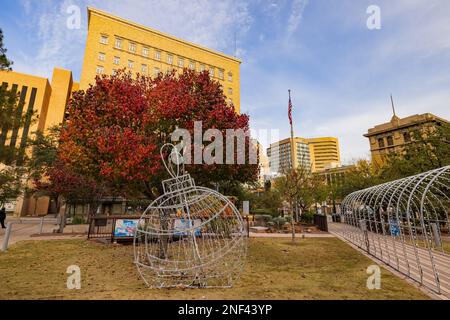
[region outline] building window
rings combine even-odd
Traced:
[[[182,68],[184,67],[184,59],[180,57],[178,59],[178,66]]]
[[[122,39],[118,38],[116,38],[115,41],[115,47],[119,49],[123,48],[122,47]]]
[[[130,42],[129,47],[129,51],[135,53],[136,51],[136,43]]]
[[[114,77],[117,73],[117,69],[112,69],[112,74]]]
[[[224,71],[220,69],[219,68],[218,75],[220,80],[224,80]]]
[[[143,47],[142,50],[142,54],[144,57],[148,57],[149,55],[149,48],[145,47]]]
[[[142,64],[141,69],[142,73],[147,74],[148,69],[146,64]]]
[[[195,62],[191,60],[190,59],[189,65],[189,69],[194,70],[195,70]]]
[[[108,44],[108,36],[104,35],[101,35],[100,39],[100,43],[106,45]]]
[[[385,147],[384,140],[383,138],[379,138],[378,141],[379,148],[384,148]]]
[[[228,95],[232,95],[233,93],[233,89],[232,88],[228,88]]]
[[[404,132],[403,134],[404,142],[407,143],[411,141],[411,134],[408,132]]]
[[[154,69],[154,76],[157,77],[159,75],[160,71],[160,69],[156,67]]]
[[[204,64],[200,64],[200,69],[199,67],[200,72],[206,71],[205,70],[205,65]]]
[[[171,65],[173,64],[173,55],[169,54],[167,56],[167,63]]]
[[[132,60],[128,60],[128,68],[133,69],[134,65],[134,62]]]
[[[393,136],[388,136],[387,138],[387,142],[388,146],[393,146],[394,144]]]
[[[96,69],[96,73],[99,74],[103,74],[104,72],[104,67],[102,66],[97,66]]]
[[[231,82],[233,81],[233,75],[230,71],[228,74],[228,81]]]
[[[161,60],[161,51],[157,50],[155,50],[155,59],[157,60]]]
[[[215,69],[214,67],[210,67],[209,70],[210,76],[213,77],[214,77]]]
[[[116,65],[120,65],[120,57],[115,56],[113,60],[113,64]]]
[[[98,55],[98,60],[101,61],[105,61],[105,53],[101,53],[101,51]]]

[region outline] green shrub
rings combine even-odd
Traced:
[[[87,223],[86,217],[85,217],[81,215],[75,215],[72,219],[72,223],[70,224],[74,225],[78,225],[85,224]]]
[[[279,213],[275,212],[274,212],[270,209],[266,208],[262,209],[261,208],[259,209],[255,209],[251,210],[251,214],[256,215],[262,215],[274,217],[275,216]]]
[[[275,225],[278,229],[282,229],[286,222],[287,222],[286,218],[282,217],[277,217],[273,219],[273,221]]]
[[[273,217],[270,215],[255,215],[255,222],[259,223],[257,224],[265,225],[267,226],[269,222],[272,222]]]
[[[305,212],[307,213],[302,213],[300,221],[305,223],[312,224],[314,221],[314,212]]]

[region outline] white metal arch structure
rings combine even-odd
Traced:
[[[350,194],[342,201],[342,224],[332,224],[331,230],[422,285],[450,298],[450,167],[448,166],[413,176],[379,185]]]
[[[217,192],[207,188],[196,186],[189,174],[185,174],[179,162],[176,169],[164,163],[172,178],[167,180],[163,181],[164,194],[155,200],[145,211],[139,221],[134,240],[134,253],[135,263],[142,278],[149,287],[158,288],[204,288],[231,287],[242,271],[247,249],[247,234],[243,220],[240,213],[229,199]],[[181,156],[172,144],[172,153],[180,160]]]

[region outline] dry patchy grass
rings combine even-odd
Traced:
[[[12,246],[7,253],[0,254],[0,273],[2,277],[0,288],[0,299],[220,299],[249,299],[253,300],[272,299],[428,299],[423,293],[403,280],[382,269],[382,290],[367,290],[366,285],[367,276],[365,268],[374,263],[338,239],[329,238],[325,239],[300,239],[294,244],[288,239],[250,239],[249,244],[249,254],[243,275],[232,289],[149,289],[144,286],[133,263],[133,246],[106,245],[80,240],[34,241],[22,242]],[[67,290],[66,285],[67,276],[66,269],[70,265],[77,265],[81,268],[82,286],[81,290]]]

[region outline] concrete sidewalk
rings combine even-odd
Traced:
[[[286,234],[274,233],[254,233],[250,232],[250,237],[253,238],[292,238],[292,234],[290,233]],[[327,233],[314,234],[310,233],[296,233],[295,236],[297,238],[334,238],[335,236],[331,234]]]
[[[25,224],[17,223],[13,224],[8,246],[23,240],[45,240],[62,239],[85,238],[87,233],[88,225],[70,225],[66,226],[62,234],[55,233],[52,231],[60,226],[54,222],[45,221],[42,230],[42,234],[39,234],[40,224],[41,218],[29,217],[20,218],[12,217],[7,217],[5,224],[6,226],[9,221],[34,221],[35,223],[31,224],[27,223]],[[6,229],[0,228],[0,248],[3,244],[3,241]]]

